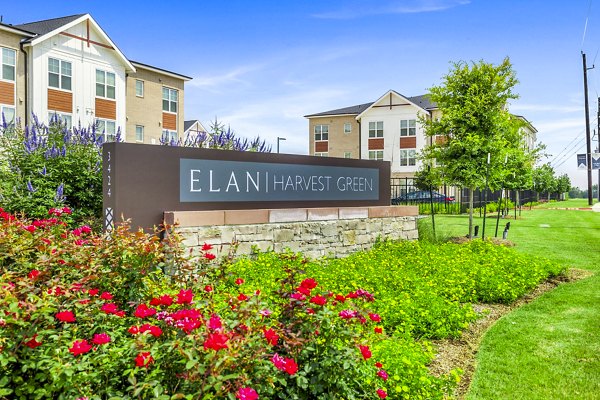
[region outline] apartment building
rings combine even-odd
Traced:
[[[114,140],[119,129],[123,140],[130,142],[155,143],[164,135],[169,137],[182,136],[184,128],[183,104],[184,100],[184,84],[190,77],[145,64],[128,60],[106,33],[88,13],[14,25],[0,23],[0,44],[2,68],[0,79],[0,111],[9,122],[19,119],[23,125],[29,124],[33,114],[41,121],[47,123],[55,114],[69,125],[78,124],[85,126],[96,124],[98,130],[104,133],[106,140]]]
[[[423,127],[419,122],[420,118],[439,118],[441,113],[436,104],[431,102],[426,95],[407,97],[393,90],[390,90],[373,102],[312,114],[304,116],[309,120],[309,154],[319,156],[340,157],[391,161],[391,178],[413,178],[421,166],[417,156],[422,149],[431,143],[431,138],[426,137]],[[525,122],[525,130],[528,146],[533,149],[537,131],[523,116],[517,116]]]

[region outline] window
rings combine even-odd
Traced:
[[[163,111],[176,113],[177,109],[178,91],[174,89],[163,87]]]
[[[2,48],[1,60],[2,68],[0,78],[4,80],[14,81],[15,79],[16,51],[11,49]]]
[[[53,111],[48,112],[48,119],[49,123],[56,119],[61,123],[66,125],[67,128],[70,129],[72,128],[72,115],[70,114]]]
[[[165,129],[164,131],[163,129],[162,136],[163,140],[169,142],[176,142],[178,139],[178,135],[176,131],[170,130]]]
[[[113,73],[100,70],[96,70],[96,96],[111,99],[115,99],[115,74]]]
[[[116,140],[116,124],[114,120],[97,119],[96,121],[97,131],[103,136],[104,142],[112,142]]]
[[[328,155],[328,153],[326,152],[316,152],[315,151],[314,156],[321,157],[327,157]]]
[[[14,124],[15,118],[15,108],[13,107],[4,106],[0,106],[0,128],[4,128],[4,124],[5,122],[7,126],[10,126]]]
[[[71,91],[72,67],[71,63],[66,61],[50,58],[48,60],[48,70],[49,74],[48,79],[48,85],[51,87],[58,88]]]
[[[144,81],[138,80],[136,80],[135,83],[135,88],[136,96],[139,97],[144,97]]]
[[[144,140],[144,126],[140,125],[136,125],[135,128],[135,140],[138,142],[143,142]]]
[[[400,123],[400,136],[415,136],[416,134],[416,120],[412,119],[414,120],[401,120]]]
[[[383,138],[383,121],[375,121],[373,122],[369,122],[369,138]]]
[[[400,150],[400,165],[403,166],[415,166],[416,164],[416,150]]]
[[[383,150],[370,150],[369,153],[369,160],[383,160]]]
[[[315,141],[327,141],[328,139],[328,132],[329,126],[327,125],[315,125],[314,130]]]
[[[352,158],[352,153],[350,152],[344,152],[344,158]]]
[[[344,123],[344,134],[347,134],[351,133],[352,129],[352,127],[351,123]]]

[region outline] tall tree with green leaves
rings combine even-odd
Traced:
[[[425,164],[432,165],[432,160],[436,160],[436,164],[447,183],[453,185],[469,189],[469,237],[473,235],[473,192],[475,188],[484,188],[488,183],[491,188],[499,187],[506,170],[505,160],[511,152],[521,145],[520,141],[514,143],[520,131],[517,120],[508,112],[507,107],[509,100],[519,97],[513,90],[518,81],[509,59],[505,58],[498,66],[481,61],[472,63],[462,62],[453,63],[450,72],[444,76],[442,84],[429,89],[430,100],[436,103],[441,115],[440,119],[422,119],[426,136],[442,138],[438,140],[432,140],[433,144],[425,149],[421,156]]]

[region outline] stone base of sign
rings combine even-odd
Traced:
[[[254,250],[283,252],[288,249],[294,252],[301,252],[310,258],[327,257],[342,257],[357,251],[371,248],[377,239],[402,239],[413,240],[418,238],[417,224],[418,206],[378,206],[376,207],[355,207],[287,209],[227,210],[199,211],[173,211],[164,213],[165,223],[172,226],[175,231],[182,236],[184,246],[198,253],[205,242],[212,245],[217,256],[228,254],[236,246],[235,255],[250,255]]]

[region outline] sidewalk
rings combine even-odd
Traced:
[[[592,207],[592,211],[596,212],[600,212],[600,202],[595,203]]]

